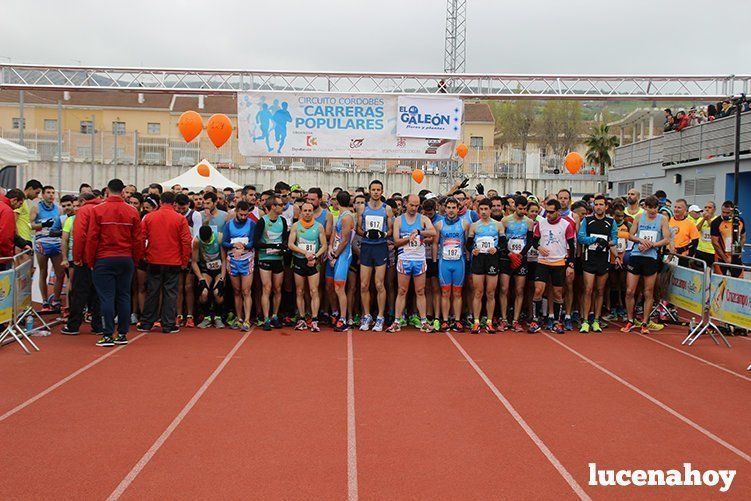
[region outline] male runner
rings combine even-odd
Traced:
[[[573,322],[578,320],[574,303],[575,296],[574,291],[575,271],[574,266],[566,267],[565,274],[565,313],[563,322],[565,330],[573,330]],[[574,238],[576,241],[576,233],[580,220],[580,216],[571,210],[570,206],[571,200],[571,192],[566,189],[561,189],[556,196],[561,206],[560,211],[561,217],[569,221],[573,226],[575,234]],[[576,255],[572,256],[575,260]]]
[[[581,223],[578,234],[578,241],[583,247],[583,259],[584,295],[582,299],[582,320],[580,330],[581,334],[590,332],[589,313],[594,291],[594,318],[591,325],[592,332],[601,333],[600,318],[604,296],[604,290],[609,277],[610,265],[610,257],[612,253],[617,268],[621,265],[620,258],[617,250],[618,228],[613,219],[605,215],[606,207],[606,200],[604,195],[599,194],[594,197],[594,214],[584,217]]]
[[[253,240],[255,229],[255,223],[249,219],[250,205],[245,201],[239,201],[235,209],[235,217],[226,224],[223,235],[222,246],[225,252],[231,282],[234,294],[235,314],[239,322],[239,328],[245,332],[250,331],[250,320],[252,301],[251,293],[254,268],[254,255]],[[205,201],[210,200],[207,193],[204,197]]]
[[[459,203],[454,197],[449,197],[445,202],[445,215],[443,219],[437,222],[435,227],[439,238],[438,246],[439,264],[439,277],[441,288],[441,306],[442,322],[440,328],[445,331],[451,329],[457,332],[463,332],[464,328],[461,321],[462,303],[462,290],[464,283],[466,255],[465,256],[466,237],[469,232],[470,223],[466,220],[459,217]],[[453,318],[449,314],[449,308],[453,305]]]
[[[267,199],[264,207],[266,214],[260,218],[256,225],[254,237],[254,246],[258,251],[258,265],[262,285],[261,302],[262,312],[264,317],[263,330],[268,331],[272,328],[281,328],[282,324],[278,317],[282,294],[282,287],[284,275],[283,256],[289,234],[289,230],[286,219],[282,216],[283,206],[280,196],[272,196]],[[270,316],[271,305],[270,303],[273,291],[273,315]]]
[[[383,193],[383,183],[378,180],[372,180],[369,186],[369,192],[370,198],[362,210],[357,212],[357,233],[362,236],[360,258],[360,290],[363,313],[360,330],[365,331],[369,330],[372,324],[370,288],[371,278],[373,276],[377,293],[377,317],[372,331],[379,332],[383,330],[385,321],[384,316],[386,306],[387,292],[384,285],[388,258],[388,247],[387,238],[392,234],[393,226],[393,213],[391,208],[381,201]]]
[[[521,253],[533,236],[534,222],[526,216],[528,202],[526,197],[520,195],[514,197],[515,207],[514,213],[502,219],[502,223],[504,228],[508,254],[507,259],[501,259],[501,279],[500,304],[501,322],[498,329],[502,332],[506,331],[510,325],[507,320],[508,296],[511,277],[514,277],[514,305],[512,330],[516,332],[522,332],[523,328],[519,320],[523,307],[526,279],[528,272],[527,257]]]
[[[39,268],[39,287],[43,303],[42,312],[59,311],[62,288],[64,281],[64,269],[62,265],[61,247],[62,243],[62,228],[60,208],[55,204],[55,188],[49,185],[43,187],[41,193],[42,197],[37,204],[31,207],[29,215],[32,230],[36,231],[35,246]],[[48,260],[52,263],[55,279],[53,294],[48,297]]]
[[[435,236],[435,230],[430,220],[427,216],[418,213],[420,202],[418,195],[411,194],[406,196],[406,211],[393,222],[394,245],[398,254],[396,268],[398,275],[398,292],[395,303],[395,320],[386,331],[391,333],[400,331],[400,321],[406,305],[406,296],[410,286],[410,281],[413,280],[416,299],[416,305],[420,318],[421,332],[431,332],[432,328],[427,320],[426,311],[425,282],[427,268],[425,246],[423,239]]]
[[[198,236],[194,237],[192,245],[192,253],[191,266],[198,283],[198,300],[204,311],[204,317],[198,327],[204,329],[212,326],[212,314],[213,316],[213,325],[217,328],[225,328],[216,306],[221,306],[224,299],[224,284],[227,269],[226,256],[221,247],[222,235],[215,234],[209,225],[199,226]]]
[[[320,274],[317,266],[319,258],[326,252],[327,246],[325,231],[324,227],[313,218],[314,208],[311,203],[305,202],[301,209],[300,220],[293,224],[290,231],[288,242],[288,247],[293,253],[293,267],[295,275],[296,295],[298,311],[301,318],[295,327],[296,330],[304,330],[308,329],[312,332],[319,332],[318,317],[320,304],[319,289]],[[310,324],[306,322],[305,288],[306,282],[309,290],[311,319]]]
[[[471,225],[468,234],[468,240],[473,243],[471,268],[473,287],[473,299],[472,306],[474,321],[470,332],[474,334],[479,334],[481,329],[480,318],[483,304],[482,300],[484,294],[487,319],[485,329],[487,333],[492,334],[496,332],[492,322],[495,308],[495,300],[498,277],[500,270],[500,251],[505,248],[505,243],[501,238],[504,234],[503,224],[491,219],[491,202],[487,199],[481,199],[478,204],[479,220]]]
[[[348,329],[347,321],[348,307],[353,306],[348,303],[346,286],[352,260],[352,242],[355,231],[355,222],[350,193],[340,189],[336,196],[339,211],[328,252],[328,267],[331,267],[331,278],[338,301],[339,309],[339,318],[335,319],[334,330],[340,332]]]

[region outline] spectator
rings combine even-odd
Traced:
[[[103,320],[103,334],[96,345],[104,347],[127,344],[127,334],[130,326],[131,304],[131,284],[135,266],[143,254],[143,240],[140,217],[135,208],[125,203],[123,196],[124,183],[119,179],[113,179],[108,184],[107,188],[109,196],[92,210],[91,216],[88,224],[86,241],[80,241],[85,247],[86,263],[92,267],[92,278],[100,300]],[[118,335],[113,338],[115,328],[114,319],[117,311],[118,321]],[[77,242],[74,238],[74,251]]]
[[[717,117],[718,113],[717,108],[714,104],[709,104],[706,113],[708,122],[709,121],[714,121]]]
[[[664,132],[668,132],[675,129],[674,128],[675,122],[671,109],[668,108],[664,110],[665,115],[664,128]]]
[[[697,112],[695,105],[694,107],[691,107],[688,114],[689,126],[693,126],[698,125],[702,122],[702,118],[701,115],[698,115]]]
[[[690,117],[686,114],[684,110],[679,110],[675,117],[675,121],[674,130],[676,131],[680,131],[684,129],[690,125]]]
[[[161,324],[163,333],[177,333],[179,329],[175,322],[177,305],[178,285],[181,269],[188,265],[192,252],[192,237],[186,217],[176,211],[174,205],[176,196],[174,192],[164,192],[161,196],[161,204],[159,209],[145,216],[143,220],[143,238],[148,244],[145,253],[145,259],[148,265],[147,274],[147,294],[141,321],[138,327],[138,331],[150,331],[157,319],[160,295],[162,297],[161,312]]]

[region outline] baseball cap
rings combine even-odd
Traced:
[[[701,212],[701,209],[698,205],[694,204],[688,208],[689,213],[690,212]]]

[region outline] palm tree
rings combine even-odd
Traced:
[[[587,147],[586,158],[586,162],[600,166],[600,175],[604,175],[606,167],[612,165],[612,160],[610,154],[610,150],[620,145],[617,137],[609,133],[609,126],[603,122],[592,126],[590,133],[584,142]]]

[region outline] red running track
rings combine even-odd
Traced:
[[[746,421],[751,378],[738,364],[751,359],[751,343],[736,339],[732,351],[702,338],[693,348],[680,347],[681,333],[672,328],[648,338],[611,331],[605,335],[426,335],[409,330],[396,334],[348,333],[251,332],[186,330],[176,335],[148,334],[123,349],[108,351],[93,346],[93,336],[39,338],[42,353],[25,356],[13,345],[0,349],[0,460],[4,466],[0,489],[6,499],[113,498],[397,499],[618,498],[720,498],[718,487],[589,487],[588,462],[615,469],[680,468],[685,461],[700,469],[737,469],[730,496],[751,491],[751,435]]]

